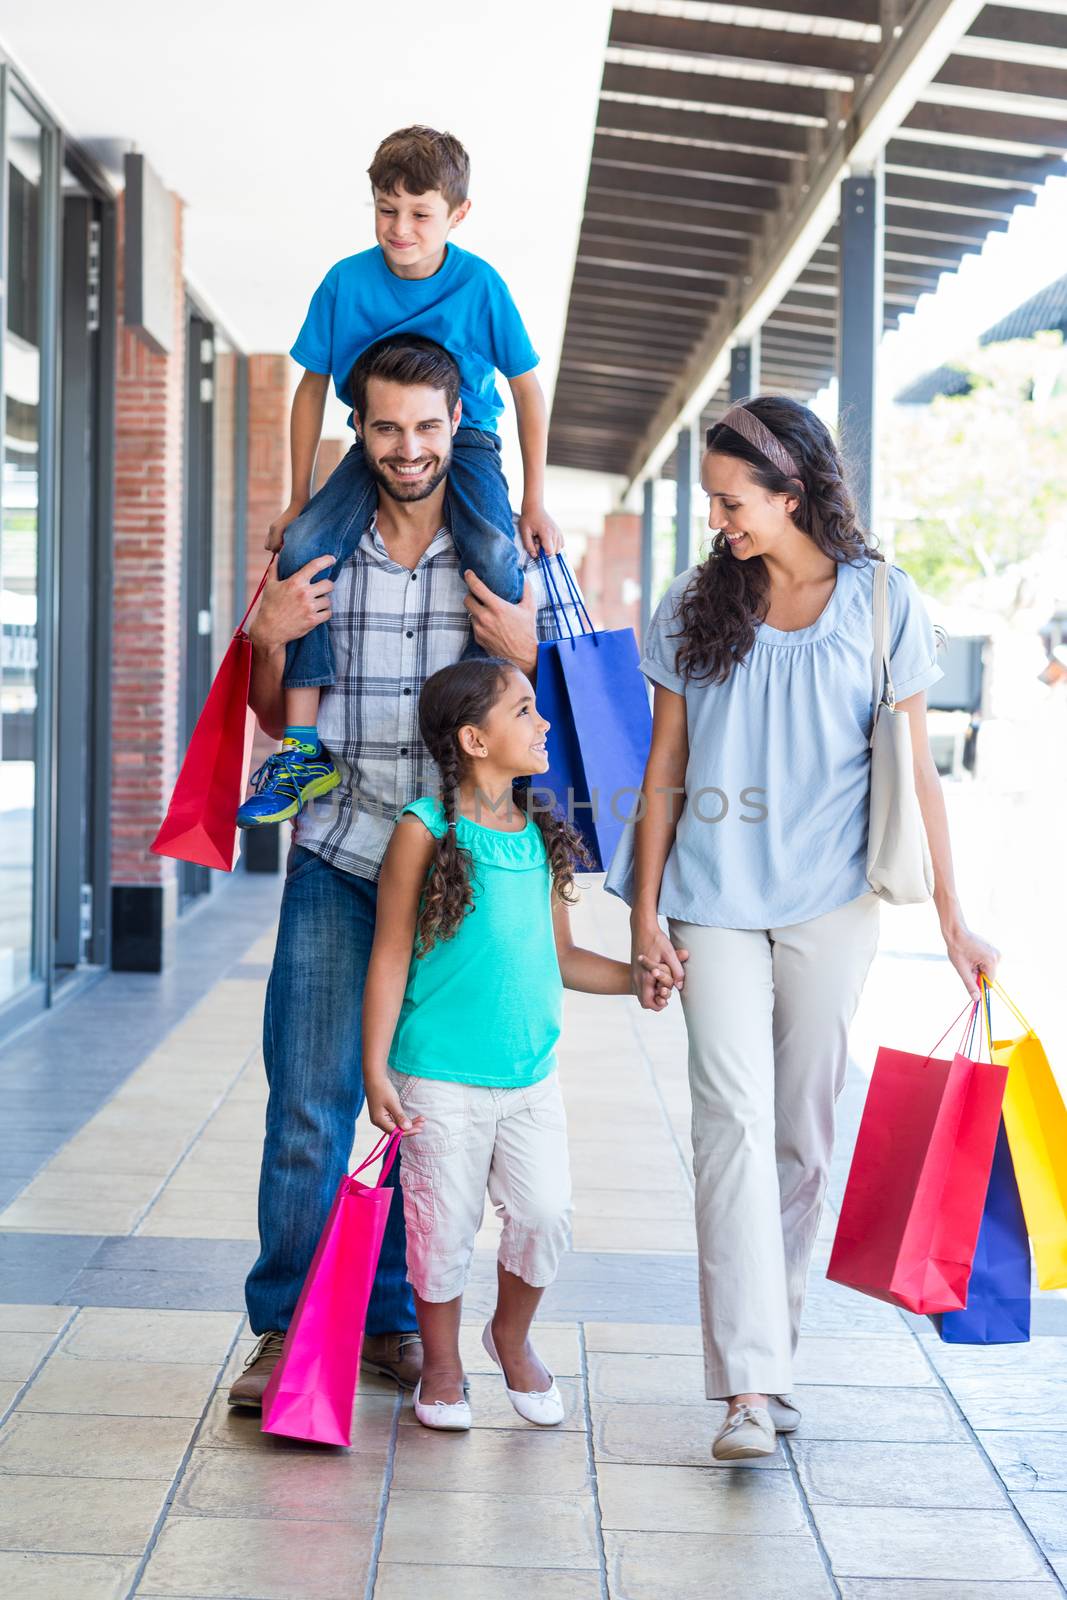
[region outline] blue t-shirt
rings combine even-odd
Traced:
[[[679,603],[696,569],[675,578],[657,609],[645,640],[641,669],[651,681],[685,697],[689,750],[685,780],[686,800],[662,878],[659,912],[696,925],[746,929],[785,927],[817,917],[870,892],[866,872],[872,715],[873,563],[839,564],[834,591],[818,620],[807,628],[787,632],[760,623],[748,658],[721,684],[682,678],[677,669]],[[891,668],[897,703],[941,679],[933,631],[918,593],[904,570],[889,568]],[[627,900],[632,899],[632,829],[627,829],[608,874],[606,888]]]
[[[539,361],[505,281],[487,262],[449,242],[441,268],[428,279],[406,279],[391,272],[378,245],[333,265],[316,291],[291,354],[306,370],[332,375],[339,399],[351,403],[346,384],[358,355],[377,340],[396,333],[418,333],[441,344],[457,360],[461,375],[462,425],[492,431],[504,408],[494,380],[498,370],[509,380],[531,370]]]

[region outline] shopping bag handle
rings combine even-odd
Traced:
[[[261,597],[268,580],[277,555],[272,555],[244,615],[237,627],[234,637],[240,637],[244,632],[245,626],[252,611]]]
[[[1035,1030],[1003,988],[995,979],[989,979],[983,972],[979,980],[986,998],[986,1005],[989,1006],[989,991],[995,991],[1000,998],[1008,1007],[1029,1034],[1034,1034]]]
[[[923,1064],[925,1066],[933,1059],[937,1050],[962,1019],[966,1017],[959,1044],[959,1053],[969,1053],[973,1039],[974,1030],[980,1002],[974,1001],[968,1003],[948,1027],[931,1049]]]
[[[365,1160],[356,1168],[350,1176],[355,1177],[373,1163],[384,1152],[381,1169],[375,1188],[383,1186],[395,1162],[404,1131],[398,1129],[390,1133],[384,1133]]]
[[[583,624],[579,631],[579,637],[588,634],[599,644],[597,633],[584,602],[562,553],[557,554],[556,558],[546,557],[542,552],[537,559],[544,579],[546,592],[556,624],[558,640],[562,640],[564,625],[570,638],[572,649],[576,647],[576,636],[567,613],[567,608],[552,572],[551,561],[555,559],[563,576],[574,608]]]

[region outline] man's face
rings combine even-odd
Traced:
[[[461,410],[459,403],[450,416],[446,392],[423,385],[408,386],[372,376],[367,385],[366,417],[356,419],[363,444],[368,468],[382,490],[396,501],[409,502],[428,498],[447,475],[451,461],[453,436],[459,424]]]

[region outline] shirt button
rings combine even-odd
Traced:
[[[406,637],[410,639],[414,637],[413,630],[406,630]]]
[[[401,747],[400,752],[400,756],[408,756],[409,752],[408,747]]]
[[[414,571],[411,575],[411,580],[412,582],[416,581],[417,575]]]
[[[412,692],[410,687],[405,687],[403,691],[405,696],[409,696]]]

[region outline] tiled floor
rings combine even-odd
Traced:
[[[10,1153],[17,1178],[0,1222],[0,1550],[0,1591],[7,1600],[102,1600],[133,1595],[188,1600],[689,1600],[693,1596],[802,1600],[1054,1600],[1067,1576],[1067,1422],[1063,1405],[1067,1300],[1040,1295],[1031,1345],[978,1350],[940,1345],[929,1325],[829,1284],[823,1274],[834,1219],[827,1215],[817,1249],[797,1378],[803,1429],[766,1463],[712,1467],[708,1448],[720,1409],[703,1398],[695,1295],[684,1036],[679,1012],[651,1018],[626,1001],[570,997],[562,1069],[568,1102],[577,1204],[575,1247],[546,1301],[539,1343],[568,1401],[564,1426],[547,1433],[525,1427],[510,1408],[476,1335],[492,1293],[494,1219],[486,1218],[470,1291],[465,1346],[477,1425],[468,1437],[426,1433],[386,1383],[362,1380],[352,1452],[316,1450],[260,1434],[256,1418],[228,1411],[224,1390],[249,1349],[240,1286],[255,1249],[255,1188],[264,1098],[258,1035],[275,887],[238,880],[184,932],[184,979],[105,981],[18,1042],[0,1061],[0,1083],[23,1119],[25,1142]],[[858,1061],[898,1025],[899,951],[881,956],[853,1036]],[[915,1028],[944,1013],[947,975],[938,962],[909,967]],[[594,889],[579,914],[587,942],[624,949],[624,913]],[[864,1087],[856,1071],[845,1095],[835,1183],[839,1194]]]

